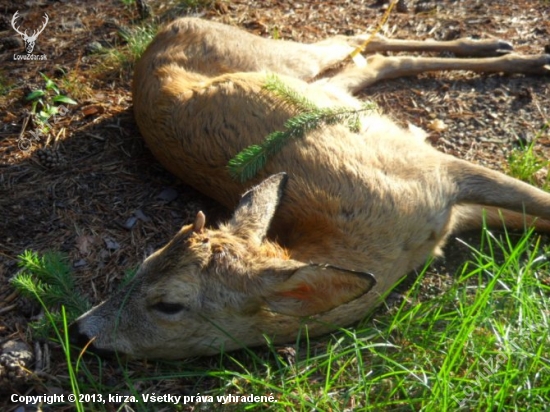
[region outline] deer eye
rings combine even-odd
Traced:
[[[183,305],[178,303],[173,303],[163,302],[161,301],[151,306],[152,309],[162,313],[165,314],[171,315],[176,314],[186,309],[187,308]]]

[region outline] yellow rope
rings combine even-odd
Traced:
[[[363,57],[359,54],[366,49],[367,46],[380,31],[388,19],[392,10],[399,0],[393,0],[391,4],[388,7],[381,19],[376,28],[371,34],[368,39],[352,51],[349,56],[352,60],[358,64],[361,64],[355,59],[359,57]],[[365,65],[364,59],[360,62]]]

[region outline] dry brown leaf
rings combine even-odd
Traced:
[[[90,245],[92,245],[94,241],[94,240],[93,236],[87,235],[81,235],[77,237],[76,242],[77,247],[81,255],[88,255],[90,252]]]
[[[96,115],[104,113],[105,109],[103,106],[99,105],[95,104],[97,105],[91,105],[83,107],[81,110],[85,117]]]
[[[429,129],[434,130],[432,131],[440,132],[445,131],[448,127],[442,120],[438,119],[432,119],[428,124]]]

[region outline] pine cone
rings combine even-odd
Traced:
[[[10,340],[2,345],[0,352],[0,392],[12,390],[26,384],[31,375],[29,368],[33,361],[34,357],[30,347],[25,343],[20,341]]]
[[[65,160],[58,150],[54,150],[47,148],[37,150],[37,156],[41,165],[49,169],[59,168],[65,165]]]

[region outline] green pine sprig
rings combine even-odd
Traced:
[[[313,111],[319,108],[314,103],[283,82],[276,74],[268,74],[267,79],[263,87],[264,90],[267,91],[280,98],[282,102],[287,104],[297,111],[302,112]]]
[[[22,269],[11,281],[12,285],[23,295],[38,302],[51,312],[53,319],[58,326],[63,319],[58,309],[62,306],[66,308],[69,321],[73,320],[91,307],[90,303],[75,291],[75,287],[71,269],[65,256],[58,253],[48,252],[41,256],[33,251],[25,251],[19,258],[18,264]],[[49,319],[44,318],[31,324],[38,337],[48,337],[52,331],[52,326]]]
[[[345,123],[351,131],[356,132],[360,130],[360,114],[368,110],[374,110],[376,105],[368,102],[358,109],[346,107],[328,108],[321,108],[285,84],[276,75],[269,75],[266,82],[264,89],[272,93],[281,99],[283,103],[287,104],[299,113],[287,120],[284,125],[285,130],[272,132],[267,136],[262,144],[248,146],[231,159],[228,164],[229,173],[233,179],[244,182],[254,177],[267,163],[268,158],[279,152],[290,139],[303,138],[308,132],[318,129],[323,126]]]

